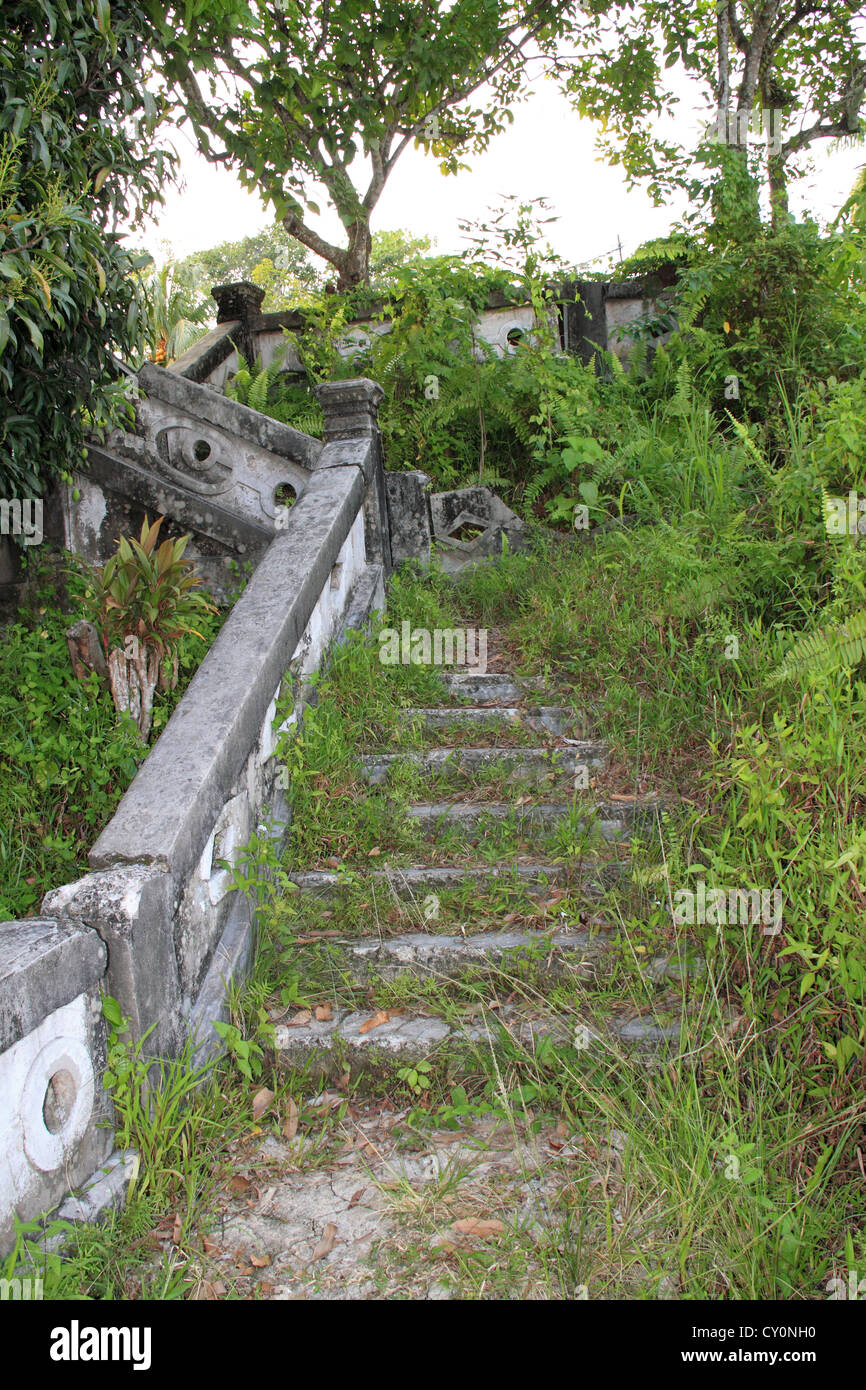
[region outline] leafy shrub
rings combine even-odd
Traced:
[[[164,541],[157,550],[156,543],[163,516],[150,525],[144,517],[139,540],[120,537],[117,551],[94,576],[93,588],[88,594],[105,652],[113,698],[118,714],[129,713],[136,720],[143,740],[149,736],[152,714],[152,703],[156,684],[172,689],[177,685],[179,641],[188,634],[202,637],[192,624],[203,621],[215,607],[202,592],[194,592],[201,581],[184,555],[190,536]]]
[[[80,683],[71,669],[65,633],[72,620],[43,573],[34,608],[3,629],[4,660],[0,669],[0,725],[3,735],[0,757],[0,921],[33,913],[47,890],[87,872],[86,854],[134,776],[145,752],[136,728],[130,721],[118,722],[111,698],[94,674]],[[225,619],[226,610],[208,616],[198,635],[183,638],[179,652],[179,677],[176,689],[156,694],[152,727],[156,733],[163,727]],[[73,572],[67,581],[73,608],[86,606],[85,580]]]
[[[0,490],[0,495],[39,496],[47,478],[79,465],[87,427],[120,422],[128,405],[110,351],[134,352],[140,341],[141,297],[132,273],[138,262],[125,251],[109,226],[157,198],[167,165],[152,139],[159,109],[143,83],[151,26],[145,5],[131,0],[99,0],[5,0],[0,38]]]

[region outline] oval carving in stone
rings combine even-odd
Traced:
[[[212,495],[225,491],[232,483],[232,468],[230,463],[224,460],[224,447],[221,440],[206,426],[191,426],[173,425],[161,429],[156,436],[156,449],[167,473],[173,474],[186,486],[206,495]]]

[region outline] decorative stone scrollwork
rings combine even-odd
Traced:
[[[227,461],[223,461],[224,447],[216,433],[203,426],[190,427],[178,425],[172,425],[158,431],[155,440],[157,453],[164,466],[164,472],[174,474],[177,480],[205,495],[214,495],[225,491],[231,486],[233,466]]]

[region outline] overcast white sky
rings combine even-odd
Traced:
[[[492,142],[485,155],[467,159],[472,171],[443,177],[435,160],[411,146],[402,154],[373,216],[373,230],[399,228],[436,239],[436,251],[448,253],[465,250],[457,219],[481,220],[506,192],[524,199],[546,196],[559,220],[546,229],[552,246],[568,264],[580,264],[614,248],[620,238],[625,256],[649,238],[668,233],[683,206],[654,208],[647,194],[639,188],[628,191],[622,171],[598,160],[593,122],[582,120],[551,82],[540,81],[531,100],[515,109],[515,122]],[[243,190],[233,173],[208,165],[182,131],[174,139],[182,161],[183,189],[170,191],[160,217],[134,237],[135,245],[144,245],[161,263],[165,258],[165,242],[175,258],[257,232],[273,220],[259,199]],[[831,219],[848,196],[859,168],[866,162],[866,145],[841,149],[833,142],[823,141],[813,146],[815,171],[792,190],[791,205],[797,216],[806,210],[823,222]],[[695,87],[683,86],[681,142],[689,147],[702,119]],[[344,242],[339,222],[321,203],[324,215],[310,222],[329,239]]]

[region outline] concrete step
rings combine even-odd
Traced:
[[[524,778],[534,783],[552,775],[573,779],[578,768],[601,769],[607,764],[608,745],[594,741],[581,741],[551,750],[531,747],[453,748],[430,749],[422,753],[384,754],[375,753],[362,755],[360,761],[366,780],[372,785],[385,785],[395,765],[406,763],[428,776],[454,769],[470,777],[476,776],[481,770],[499,765],[505,767],[509,778]]]
[[[384,1070],[422,1060],[435,1062],[438,1057],[458,1065],[464,1077],[479,1071],[483,1059],[516,1042],[532,1050],[541,1038],[551,1038],[561,1046],[574,1048],[577,1054],[598,1057],[634,1049],[651,1053],[677,1047],[682,1033],[681,1023],[657,1022],[650,1017],[600,1022],[575,1016],[566,1017],[507,1004],[495,1012],[479,1007],[474,1015],[481,1020],[449,1024],[444,1018],[407,1009],[391,1011],[382,1021],[374,1007],[361,1012],[335,1009],[328,1021],[305,1020],[306,1010],[295,1015],[300,1023],[282,1022],[280,1012],[274,1012],[276,1065],[283,1070],[304,1069],[305,1073],[319,1078],[348,1073],[352,1076]]]
[[[477,884],[481,888],[498,880],[515,881],[529,896],[542,896],[554,888],[571,888],[588,897],[601,896],[618,882],[625,866],[617,862],[593,864],[585,863],[579,872],[563,865],[539,862],[531,864],[500,866],[417,866],[357,872],[349,880],[339,872],[315,871],[289,873],[289,878],[304,893],[332,901],[350,890],[352,879],[370,883],[401,899],[422,899],[430,893],[458,890],[467,884]]]
[[[471,968],[492,971],[513,968],[521,961],[535,960],[539,975],[554,982],[565,974],[570,978],[593,979],[597,962],[611,952],[610,933],[593,933],[576,928],[572,930],[483,932],[465,935],[439,935],[423,932],[331,943],[330,947],[335,963],[342,966],[353,981],[362,984],[409,975],[415,978],[450,979]]]
[[[513,821],[517,832],[524,835],[531,831],[550,831],[570,817],[575,810],[571,803],[528,803],[519,807],[509,802],[443,802],[413,805],[408,808],[408,814],[425,835],[435,835],[455,828],[467,836],[481,833],[492,824]],[[577,830],[589,832],[596,828],[603,839],[609,842],[630,840],[637,829],[644,831],[652,828],[659,813],[658,803],[597,803],[577,819]]]
[[[411,707],[404,712],[415,722],[429,730],[446,729],[455,724],[461,724],[480,729],[496,728],[509,724],[518,724],[525,729],[561,737],[574,720],[572,714],[561,706],[534,706],[495,705],[491,706],[452,706],[425,708]]]
[[[448,672],[442,674],[441,679],[449,695],[453,698],[482,702],[491,702],[509,704],[527,699],[528,691],[508,673],[464,673]]]

